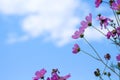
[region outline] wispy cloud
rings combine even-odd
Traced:
[[[29,39],[38,37],[47,33],[49,35],[44,39],[47,40],[51,40],[57,44],[59,46],[61,46],[71,41],[71,36],[74,32],[76,28],[77,24],[78,26],[80,21],[84,16],[89,14],[90,7],[89,6],[89,5],[81,0],[1,0],[0,3],[0,12],[1,12],[8,15],[15,14],[20,15],[24,15],[28,14],[27,15],[23,20],[22,22],[21,29],[26,33],[22,36],[17,37],[13,36],[8,37],[8,42],[10,43],[14,43],[16,42],[29,40]],[[97,39],[95,38],[94,38],[90,36],[89,37],[89,38],[93,39]],[[77,12],[80,14],[78,15],[76,15]],[[90,32],[88,35],[92,33],[90,31],[87,32]],[[77,10],[81,10],[79,11],[75,11]],[[95,33],[93,32],[92,32],[93,34]],[[95,35],[94,37],[96,37]],[[100,36],[99,38],[101,38]],[[85,8],[87,9],[84,9]],[[98,38],[98,35],[97,36]]]
[[[7,44],[11,44],[19,42],[25,41],[29,40],[29,36],[25,35],[20,37],[18,36],[14,33],[13,34],[11,33],[7,35],[9,36],[8,37]]]

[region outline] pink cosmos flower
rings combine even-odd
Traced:
[[[81,23],[81,26],[78,31],[75,31],[74,35],[72,35],[73,40],[74,39],[77,39],[84,36],[83,35],[83,34],[85,30],[87,27],[92,25],[92,14],[90,12],[89,16],[86,16],[86,21],[82,20],[84,21],[81,21],[80,25]]]
[[[58,69],[52,69],[52,73],[51,74],[52,76],[50,80],[59,80],[59,75],[56,73],[59,73]]]
[[[83,31],[84,30],[88,27],[88,23],[86,21],[82,21],[80,22],[81,26],[79,29],[82,27]]]
[[[49,76],[47,79],[48,80],[50,80]]]
[[[58,77],[57,73],[56,73],[52,75],[51,80],[59,80],[59,75]]]
[[[99,21],[100,19],[101,30],[103,28],[103,24],[105,29],[106,29],[106,25],[107,27],[109,23],[108,22],[108,21],[112,22],[113,21],[109,18],[107,18],[105,17],[100,15],[98,18]]]
[[[61,77],[57,80],[67,80],[65,79],[62,77]]]
[[[60,77],[59,78],[58,80],[66,80],[70,77],[72,76],[69,74],[68,75]]]
[[[60,77],[57,73],[58,72],[54,72],[53,71],[52,76],[50,79],[48,76],[47,80],[66,80],[70,77],[72,76],[69,74],[65,76]]]
[[[96,0],[95,3],[96,8],[98,8],[102,2],[102,0]]]
[[[33,80],[39,80],[39,78],[37,77],[33,77]]]
[[[117,0],[117,2],[113,2],[111,8],[114,10],[120,10],[120,0]]]
[[[81,21],[81,27],[87,28],[87,27],[92,25],[92,14],[90,12],[88,16],[86,16],[85,20],[86,18],[86,21],[82,20],[84,21]]]
[[[112,34],[110,31],[106,33],[108,34],[106,35],[107,39],[111,39],[110,38]]]
[[[74,44],[73,51],[72,52],[73,54],[77,54],[80,50],[80,48],[78,44]]]
[[[120,35],[120,27],[118,27],[117,26],[116,31],[119,37]]]
[[[71,75],[69,74],[63,77],[64,79],[65,80],[71,77]]]
[[[77,30],[74,34],[75,35],[72,35],[73,40],[74,39],[76,39],[80,38],[81,34],[82,36],[84,32],[84,28],[81,28],[81,30],[80,28],[78,32]]]
[[[114,37],[116,36],[117,32],[117,30],[115,29],[113,30],[108,32],[106,36],[109,40],[111,36]]]
[[[35,75],[37,76],[32,78],[34,79],[32,80],[37,80],[44,77],[44,76],[47,71],[43,68],[44,69],[39,70],[41,71],[36,71]]]
[[[90,12],[88,17],[87,15],[86,18],[86,19],[88,26],[91,26],[92,24],[92,14]]]
[[[116,56],[117,61],[120,61],[120,54],[117,55],[119,56]]]

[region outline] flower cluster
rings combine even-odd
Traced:
[[[87,26],[89,26],[96,30],[100,32],[100,34],[104,34],[102,35],[109,40],[116,46],[117,46],[118,52],[119,54],[120,52],[120,17],[119,19],[120,11],[120,0],[107,0],[107,2],[103,0],[95,0],[95,7],[98,8],[99,8],[102,3],[106,3],[109,4],[109,7],[113,13],[115,18],[115,20],[112,19],[107,17],[100,14],[98,14],[97,19],[99,22],[99,24],[101,28],[101,30],[100,30],[96,27],[93,25],[92,20],[92,15],[90,12],[89,15],[84,18],[86,19],[80,22],[80,26],[78,30],[76,30],[72,36],[73,39],[78,39],[80,38],[86,41],[86,43],[90,46],[93,51],[94,51],[95,55],[91,54],[91,53],[81,49],[82,48],[78,45],[80,44],[75,43],[73,48],[72,49],[72,53],[75,54],[79,53],[80,52],[84,53],[98,61],[102,63],[105,67],[103,71],[98,68],[94,71],[94,74],[97,78],[98,76],[100,80],[105,80],[103,79],[104,77],[102,76],[106,76],[111,80],[113,80],[109,77],[111,77],[111,73],[113,73],[120,78],[120,54],[116,55],[116,62],[118,63],[107,63],[110,62],[111,58],[111,54],[107,53],[104,56],[104,60],[103,57],[101,57],[100,53],[95,49],[93,45],[89,43],[89,41],[85,38],[84,33],[87,28],[90,28]],[[106,29],[107,33],[106,34],[103,30],[102,32],[103,28]],[[110,70],[110,72],[107,72],[106,69]]]
[[[116,11],[116,14],[115,15],[118,26],[116,26],[116,23],[111,19],[101,15],[101,14],[98,15],[97,20],[101,21],[100,22],[101,29],[103,29],[103,27],[108,31],[107,34],[105,34],[101,31],[96,28],[92,25],[92,15],[90,12],[89,15],[85,17],[85,20],[81,21],[80,24],[81,24],[78,30],[74,32],[74,34],[72,36],[73,39],[83,38],[84,36],[85,29],[89,27],[87,26],[91,26],[97,30],[101,33],[108,39],[112,40],[116,45],[120,46],[120,37],[119,39],[120,35],[120,21],[119,16],[116,15],[118,15]],[[118,8],[120,8],[120,0],[118,0],[115,2],[114,0],[110,0],[108,3],[110,4],[110,8],[113,10],[117,10],[118,11],[119,10],[120,11]],[[79,45],[77,44],[75,44],[73,48],[73,52],[72,50],[73,53],[78,53],[80,50]],[[97,8],[101,5],[100,4],[104,2],[103,0],[96,0],[95,3],[95,4]],[[112,30],[107,27],[107,26],[111,26],[109,27],[114,28]]]
[[[108,26],[109,22],[113,22],[114,21],[109,18],[104,17],[106,16],[101,16],[99,13],[98,18],[99,22],[100,20],[101,30],[104,26],[105,30],[107,26]]]
[[[115,38],[117,38],[117,35],[119,38],[120,34],[120,26],[116,28],[111,31],[108,31],[106,36],[107,36],[108,39],[110,39],[110,37]]]
[[[75,43],[72,49],[72,53],[74,54],[78,54],[80,52],[84,53],[98,61],[104,65],[106,67],[102,70],[98,68],[96,70],[95,68],[94,75],[100,79],[98,80],[105,80],[103,79],[104,77],[102,76],[106,76],[110,79],[108,80],[112,80],[111,77],[112,74],[115,74],[118,78],[119,76],[119,80],[120,80],[120,18],[119,19],[120,13],[120,0],[107,0],[107,2],[103,0],[95,0],[95,7],[98,8],[100,7],[102,3],[105,3],[109,5],[109,7],[113,13],[115,18],[116,19],[112,19],[106,16],[104,16],[100,14],[98,14],[97,19],[97,20],[99,23],[100,28],[101,28],[100,30],[96,27],[93,25],[93,21],[92,20],[93,16],[92,13],[89,13],[85,18],[85,20],[83,20],[80,22],[80,26],[78,30],[75,31],[71,37],[74,39],[78,39],[80,38],[86,41],[87,45],[88,44],[95,54],[94,55],[89,52],[86,51],[81,48],[78,43]],[[88,28],[90,27],[96,30],[102,34],[105,38],[109,40],[117,47],[118,51],[119,54],[117,56],[116,54],[116,59],[117,60],[113,61],[112,62],[111,59],[112,57],[110,53],[107,53],[103,56],[105,57],[101,57],[100,53],[97,51],[93,45],[89,43],[89,41],[85,38],[84,33],[85,32],[87,28]],[[66,80],[70,77],[72,76],[69,74],[68,74],[64,76],[60,76],[59,73],[60,73],[58,69],[52,69],[51,76],[46,78],[46,80]],[[33,80],[37,80],[41,79],[45,80],[44,74],[45,75],[47,71],[44,68],[38,71],[36,71],[35,76],[34,78],[33,76]],[[103,28],[108,32],[106,34],[103,30],[102,32]],[[110,71],[105,71],[108,70]],[[110,64],[110,62],[111,60],[111,62]]]
[[[47,77],[47,79],[46,80],[66,80],[70,77],[72,76],[69,74],[68,74],[64,76],[59,76],[59,72],[60,73],[58,69],[52,69],[51,76],[52,77]],[[47,71],[43,68],[44,69],[39,70],[41,71],[36,71],[35,75],[37,76],[33,77],[33,80],[37,80],[41,79],[45,80],[45,78],[44,76]]]
[[[115,2],[113,1],[111,8],[114,10],[118,10],[119,12],[120,8],[120,0],[118,0]]]
[[[92,25],[92,14],[90,12],[89,16],[86,16],[86,21],[82,20],[84,21],[81,21],[81,28],[80,26],[79,30],[78,30],[73,34],[75,35],[72,35],[73,40],[74,39],[77,39],[84,36],[84,32],[87,27]]]

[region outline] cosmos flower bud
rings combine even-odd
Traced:
[[[110,71],[109,73],[108,71],[108,77],[112,76],[111,75]]]
[[[119,63],[118,61],[117,66],[120,67],[120,62]]]
[[[73,51],[72,50],[73,54],[77,54],[80,50],[80,48],[78,44],[74,44]]]
[[[100,76],[100,71],[97,67],[96,71],[94,71],[94,75],[97,77]]]
[[[108,53],[103,57],[107,60],[110,60],[111,57],[109,53]]]

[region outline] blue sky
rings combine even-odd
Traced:
[[[102,8],[97,10],[94,7],[94,2],[89,1],[85,0],[49,0],[50,1],[44,0],[1,0],[0,3],[0,70],[1,80],[5,79],[6,80],[31,80],[34,75],[35,71],[44,68],[48,71],[46,75],[46,76],[50,76],[50,72],[52,68],[57,68],[59,69],[61,73],[60,75],[65,75],[69,73],[71,73],[72,77],[68,80],[75,80],[79,79],[81,80],[85,80],[90,79],[88,80],[98,79],[91,73],[98,67],[103,65],[99,64],[98,63],[98,62],[91,58],[81,53],[77,55],[72,54],[72,48],[74,44],[75,43],[79,43],[81,48],[86,50],[90,52],[92,52],[92,50],[88,47],[84,41],[80,40],[75,41],[71,39],[71,36],[75,30],[79,27],[79,23],[81,19],[82,21],[86,15],[88,15],[91,10],[95,9],[95,10],[91,12],[96,15],[103,10],[104,10],[104,7],[100,7]],[[88,33],[86,31],[86,36],[95,47],[101,54],[101,55],[105,55],[103,54],[109,52],[114,56],[119,52],[114,48],[114,46],[109,44],[112,42],[107,42],[108,40],[103,38],[103,36],[96,32],[91,29],[87,29]],[[109,12],[108,16],[111,16]],[[94,18],[97,16],[93,16]],[[105,12],[102,13],[105,14]]]

